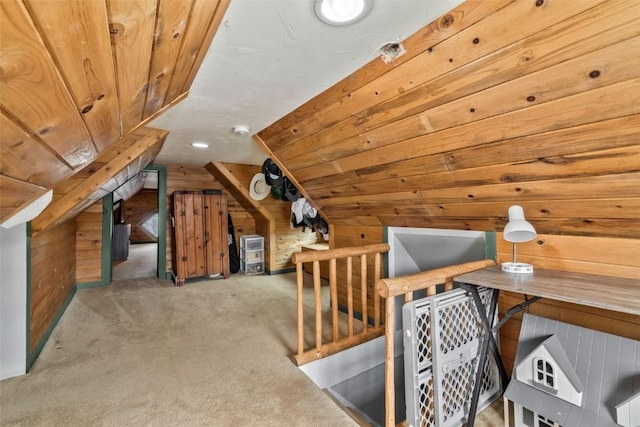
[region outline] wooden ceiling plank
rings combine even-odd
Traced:
[[[419,30],[402,42],[406,50],[405,54],[388,63],[376,58],[322,93],[260,132],[259,135],[274,151],[289,143],[288,137],[293,136],[301,137],[309,135],[319,129],[320,125],[314,116],[315,113],[340,100],[347,94],[351,93],[368,83],[408,61],[421,53],[458,33],[513,2],[511,0],[492,0],[488,1],[466,1],[444,16]]]
[[[329,161],[365,150],[374,148],[440,130],[449,128],[561,98],[596,88],[632,79],[640,75],[640,56],[636,54],[640,49],[640,35],[624,41],[522,77],[513,79],[486,89],[398,120],[370,131],[362,129],[353,129],[354,137],[339,140],[334,137],[334,142],[316,141],[315,147],[311,152],[303,150],[306,144],[299,144],[274,154],[286,162],[292,171],[311,166],[319,161]],[[410,107],[411,103],[397,107],[385,109],[385,117],[403,117]],[[334,129],[334,134],[340,134],[340,129]],[[467,79],[473,80],[475,76],[470,74]]]
[[[628,198],[614,198],[610,199],[542,200],[521,201],[517,202],[524,210],[528,220],[535,221],[542,219],[550,220],[557,219],[567,219],[579,217],[594,219],[638,219],[637,213],[640,208],[640,199]],[[514,204],[511,200],[503,200],[492,202],[478,202],[473,204],[473,210],[470,211],[468,203],[426,203],[417,205],[405,204],[394,204],[391,208],[386,206],[382,207],[370,206],[362,209],[369,215],[373,217],[398,216],[418,216],[464,218],[498,218],[506,224],[508,208]],[[332,216],[348,216],[354,211],[338,207],[327,210]],[[581,207],[578,211],[575,206]]]
[[[0,6],[0,38],[2,42],[2,54],[0,58],[2,90],[0,92],[0,105],[13,116],[18,118],[30,132],[39,136],[49,147],[74,168],[82,167],[95,157],[96,150],[91,138],[71,96],[24,5],[16,1],[1,1]]]
[[[447,73],[464,68],[469,64],[473,68],[477,67],[476,60],[513,43],[513,50],[509,56],[510,61],[507,68],[491,67],[493,75],[499,69],[512,69],[522,54],[525,33],[520,33],[515,26],[508,37],[493,37],[495,17],[499,14],[508,15],[512,18],[522,15],[523,20],[540,24],[535,26],[538,31],[546,25],[553,27],[554,24],[568,28],[567,21],[579,11],[593,7],[596,3],[583,3],[576,9],[562,8],[562,12],[546,10],[540,22],[536,19],[529,21],[532,14],[540,15],[530,8],[536,9],[532,4],[517,2],[495,13],[487,23],[483,21],[460,33],[453,36],[434,48],[399,66],[393,71],[352,93],[342,100],[316,112],[314,118],[326,126],[338,122],[351,115],[357,116],[359,111],[375,109],[375,105],[398,98],[397,94],[405,94],[436,78],[446,77]],[[448,90],[447,85],[439,84],[436,90],[427,91],[430,97],[434,94],[447,95]],[[441,50],[447,55],[451,52],[456,52],[455,67],[448,56],[441,57]],[[362,122],[377,123],[381,122],[381,116],[374,120],[356,119]],[[601,19],[602,10],[590,14]],[[389,120],[388,107],[383,110],[387,121]],[[457,80],[470,72],[467,71],[456,76]],[[475,44],[468,42],[472,39],[483,40]],[[536,31],[531,28],[531,35],[535,38]],[[490,82],[494,82],[497,77],[491,76]],[[296,139],[289,139],[290,143],[297,142]],[[466,53],[469,57],[465,59],[461,56]],[[297,133],[299,138],[307,135]],[[517,56],[515,62],[510,56]],[[405,105],[404,101],[398,105]],[[282,145],[274,147],[280,149]],[[616,19],[616,24],[621,23]],[[468,34],[473,31],[473,36]],[[583,33],[578,37],[584,37]]]
[[[157,0],[109,0],[108,5],[109,25],[117,73],[118,94],[121,119],[121,134],[125,135],[142,121],[145,106],[152,52],[155,23]]]
[[[53,154],[2,112],[0,112],[0,174],[45,187],[51,187],[60,180],[72,173],[72,169]]]
[[[418,175],[493,165],[498,158],[501,163],[514,163],[567,155],[575,155],[604,148],[626,147],[637,144],[637,137],[640,127],[640,115],[636,114],[562,129],[505,140],[479,146],[382,165],[376,165],[354,171],[309,180],[304,182],[305,189],[312,195],[351,183],[355,185],[362,181],[371,182],[403,177],[410,177]],[[512,147],[518,147],[517,151]]]
[[[203,55],[207,51],[209,44],[203,44],[202,34],[206,34],[221,0],[195,0],[187,23],[186,32],[183,37],[180,50],[164,103],[165,105],[169,103],[182,93],[188,91],[190,84],[187,84],[191,71],[199,54],[200,50],[204,50]]]
[[[398,143],[360,153],[323,164],[295,171],[295,176],[302,182],[309,179],[330,175],[335,171],[344,172],[374,165],[378,165],[490,143],[496,141],[545,132],[586,123],[600,121],[622,116],[640,113],[640,93],[637,89],[640,79],[635,79],[588,91],[557,100],[459,126]]]
[[[493,165],[476,168],[417,175],[372,182],[365,179],[334,187],[320,194],[312,194],[316,201],[339,196],[363,195],[443,188],[453,189],[461,187],[479,186],[493,184],[527,182],[542,180],[617,174],[640,170],[640,145],[595,151],[584,153],[551,157],[535,158],[529,161],[513,163],[497,163]],[[401,174],[402,169],[396,171]]]
[[[399,93],[421,85],[439,76],[484,57],[511,44],[527,38],[546,28],[569,19],[600,4],[604,0],[584,0],[579,2],[561,3],[545,2],[543,7],[537,7],[535,2],[514,2],[491,15],[489,19],[482,20],[427,51],[359,89],[347,95],[340,101],[316,113],[316,118],[326,126],[394,97]],[[496,22],[518,22],[518,25],[496,26]],[[475,38],[479,39],[479,43],[472,43]]]
[[[587,193],[591,199],[610,198],[612,194],[625,198],[640,198],[640,188],[637,184],[640,179],[640,172],[630,172],[630,173],[589,177],[555,179],[526,182],[497,184],[452,188],[444,188],[429,190],[416,190],[383,194],[336,197],[321,200],[316,203],[323,209],[338,208],[342,209],[393,206],[399,204],[411,204],[416,205],[428,203],[475,203],[508,200],[514,204],[525,201],[540,200],[572,200],[584,198]]]
[[[42,35],[73,97],[98,151],[101,151],[120,137],[120,128],[116,86],[113,59],[111,51],[107,14],[105,3],[101,1],[67,0],[56,3],[54,8],[49,2],[31,0],[24,1]]]
[[[22,206],[30,203],[45,194],[48,190],[44,187],[33,184],[2,175],[0,175],[0,224],[4,221],[20,211]]]
[[[75,207],[93,194],[100,190],[103,185],[130,163],[134,161],[146,151],[150,149],[157,149],[157,146],[162,146],[166,137],[167,132],[154,129],[148,129],[148,133],[134,144],[126,149],[110,162],[101,168],[92,175],[55,202],[51,204],[36,218],[32,222],[32,231],[34,235],[39,233],[54,223]]]
[[[194,0],[179,1],[159,0],[152,55],[148,90],[143,117],[147,118],[161,109],[164,103],[175,68],[178,55]]]
[[[201,46],[198,51],[196,57],[193,59],[191,68],[186,80],[183,85],[182,91],[185,92],[189,90],[202,64],[214,37],[218,30],[227,10],[231,0],[217,0],[217,5],[205,35],[201,40]]]

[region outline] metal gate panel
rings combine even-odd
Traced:
[[[408,303],[403,308],[405,376],[405,389],[407,408],[407,425],[424,427],[435,426],[441,427],[460,426],[466,421],[475,379],[474,374],[478,359],[479,336],[483,329],[473,300],[461,288],[452,291]],[[493,358],[489,357],[483,370],[482,385],[478,408],[482,408],[501,395],[498,368]],[[480,288],[480,295],[487,312],[490,306],[491,294],[490,290]]]

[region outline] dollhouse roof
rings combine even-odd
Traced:
[[[516,367],[543,343],[567,376],[572,371],[583,388],[582,407],[564,401],[524,383],[515,374],[505,393],[507,398],[535,412],[557,421],[562,426],[581,425],[616,426],[616,406],[628,400],[640,392],[640,342],[625,338],[528,314],[524,314],[515,363]]]
[[[567,356],[563,348],[558,339],[554,334],[545,339],[542,343],[529,353],[530,354],[536,353],[539,348],[545,347],[558,366],[564,373],[577,391],[580,392],[584,391],[583,385],[576,373],[573,365]],[[516,365],[516,366],[525,361],[526,357]]]

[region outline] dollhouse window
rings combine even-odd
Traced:
[[[537,414],[536,421],[536,427],[554,427],[555,425],[554,421],[539,414]]]
[[[541,358],[535,358],[533,362],[534,362],[534,381],[537,383],[555,390],[557,390],[556,379],[554,365],[548,360]]]

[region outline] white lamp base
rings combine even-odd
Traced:
[[[534,270],[532,264],[520,263],[506,262],[501,264],[502,268],[502,271],[510,273],[533,273]]]

